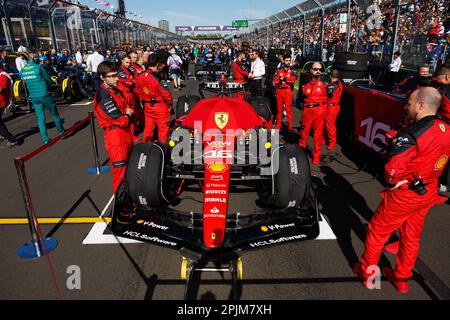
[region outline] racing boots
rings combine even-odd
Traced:
[[[382,271],[383,276],[390,282],[392,283],[398,292],[404,294],[408,293],[409,289],[408,280],[406,279],[398,279],[395,275],[395,271],[390,268],[383,268]]]
[[[371,289],[371,285],[372,284],[368,283],[368,277],[364,270],[363,271],[362,265],[360,262],[356,262],[358,263],[355,263],[352,269],[354,274],[359,280],[362,286],[367,289]]]

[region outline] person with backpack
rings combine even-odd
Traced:
[[[176,53],[175,49],[173,48],[168,52],[172,55],[167,59],[167,63],[169,70],[169,74],[174,83],[174,90],[182,90],[181,85],[181,67],[183,63],[181,59]]]

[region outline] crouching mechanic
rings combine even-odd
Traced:
[[[163,143],[167,143],[169,131],[170,111],[170,107],[174,101],[168,87],[162,85],[161,82],[160,76],[163,65],[156,55],[151,55],[148,59],[148,70],[141,74],[135,81],[135,92],[141,102],[144,109],[145,121],[145,127],[143,137],[143,142],[153,142],[154,140],[153,134],[154,134],[155,125],[157,125],[158,131],[158,140]]]
[[[288,55],[283,55],[283,65],[276,73],[273,80],[273,84],[276,88],[277,110],[277,120],[276,129],[281,129],[282,125],[283,115],[283,111],[285,107],[288,127],[288,131],[292,132],[293,122],[293,114],[292,110],[293,100],[293,90],[294,84],[297,79],[291,67],[291,57]]]
[[[438,195],[438,179],[445,167],[450,156],[450,126],[436,117],[441,101],[441,96],[436,89],[429,87],[422,87],[412,93],[405,108],[409,119],[413,121],[412,125],[400,131],[392,143],[392,148],[388,162],[385,168],[385,175],[389,189],[382,192],[382,200],[372,219],[369,224],[365,246],[365,250],[361,258],[361,263],[356,263],[353,270],[365,287],[370,288],[371,284],[367,280],[372,276],[386,242],[394,231],[400,228],[400,238],[395,270],[388,268],[383,269],[383,274],[395,287],[399,292],[404,293],[408,292],[408,281],[411,276],[419,251],[419,242],[425,218],[429,210],[437,204],[443,203],[448,199]]]
[[[109,156],[112,165],[113,183],[113,191],[116,192],[124,178],[125,174],[128,157],[132,149],[133,143],[133,138],[130,129],[133,119],[134,113],[133,109],[129,106],[123,93],[117,88],[119,83],[117,70],[112,62],[104,61],[98,67],[98,73],[102,82],[94,100],[95,113],[101,128],[105,130],[105,147]]]

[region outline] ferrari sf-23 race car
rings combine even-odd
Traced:
[[[180,251],[182,257],[182,279],[189,279],[198,264],[207,262],[230,263],[230,270],[238,280],[242,278],[242,253],[247,250],[263,248],[284,243],[318,238],[319,232],[319,213],[315,188],[311,180],[309,163],[305,150],[294,144],[280,144],[277,130],[271,130],[266,119],[258,114],[250,103],[241,98],[232,96],[244,89],[242,84],[220,82],[200,83],[200,92],[214,92],[216,96],[199,100],[195,105],[184,109],[186,114],[174,119],[168,146],[157,143],[142,143],[135,146],[129,159],[126,177],[123,184],[125,192],[121,195],[117,194],[113,209],[112,230],[115,235],[142,241]],[[260,209],[248,213],[232,210],[228,207],[230,194],[241,187],[250,188],[259,195],[256,203]],[[203,193],[203,212],[181,212],[176,209],[181,193],[188,189]]]

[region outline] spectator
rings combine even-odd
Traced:
[[[2,119],[3,112],[9,107],[11,103],[12,91],[12,80],[8,73],[6,72],[0,67],[0,138],[8,140],[6,147],[9,148],[14,146],[18,144],[17,139],[9,132]]]
[[[76,55],[75,53],[76,63],[80,65],[83,63],[83,56],[80,48],[77,48]]]
[[[98,47],[94,47],[94,53],[89,56],[87,60],[87,68],[89,73],[90,71],[94,83],[95,91],[97,91],[100,85],[100,79],[97,72],[97,68],[100,63],[104,61],[104,57],[98,52]]]
[[[8,53],[6,50],[1,50],[0,53],[0,68],[4,71],[10,74],[14,72],[9,68],[9,66],[7,64],[6,57],[7,59]]]
[[[183,63],[181,59],[176,53],[175,49],[172,49],[168,52],[172,55],[167,59],[167,64],[169,68],[169,74],[174,83],[174,89],[177,90],[182,90],[181,85],[181,67]]]
[[[265,64],[260,58],[260,51],[253,51],[250,58],[254,60],[251,64],[251,70],[249,76],[250,81],[249,82],[250,87],[249,89],[252,96],[262,96],[262,79],[266,73],[266,69]]]
[[[398,73],[402,64],[401,55],[402,54],[398,51],[394,53],[394,58],[393,62],[389,65],[389,70],[386,81],[386,85],[388,88],[392,88],[397,81]]]
[[[19,73],[22,69],[27,63],[27,59],[26,54],[22,53],[20,53],[20,54],[15,60],[16,68]]]

